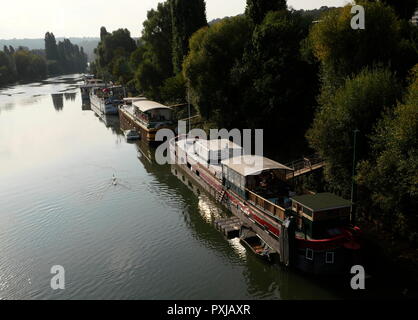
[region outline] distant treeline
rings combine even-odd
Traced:
[[[83,46],[81,48],[77,45],[72,44],[70,40],[66,39],[62,41],[57,42],[53,33],[47,32],[45,36],[45,54],[47,62],[48,69],[48,73],[52,75],[83,72],[85,71],[87,66],[88,58],[84,51]]]
[[[286,0],[247,0],[246,14],[207,24],[204,0],[167,0],[148,12],[140,41],[132,39],[128,30],[122,29],[110,33],[103,27],[92,70],[101,77],[127,85],[132,94],[141,94],[167,104],[186,102],[188,90],[191,101],[204,122],[204,128],[264,128],[265,154],[283,162],[316,151],[327,163],[324,173],[307,179],[305,187],[319,192],[328,190],[350,199],[354,179],[358,189],[354,188],[359,220],[372,223],[379,229],[387,231],[394,236],[418,244],[418,193],[417,188],[418,174],[418,29],[410,23],[416,4],[415,0],[355,1],[367,10],[366,30],[351,29],[351,6],[305,11],[288,10]],[[355,144],[357,153],[354,169],[353,164]]]
[[[10,39],[8,40],[0,39],[0,49],[7,45],[7,47],[11,46],[15,48],[22,47],[26,47],[30,50],[37,50],[45,48],[45,39],[43,38],[41,39]],[[94,54],[94,50],[97,46],[100,38],[86,37],[83,38],[79,37],[69,37],[68,39],[74,44],[84,48],[84,52],[88,55],[89,61],[93,61],[95,59]],[[63,41],[65,38],[60,37],[56,37],[56,42]]]
[[[20,81],[28,81],[42,79],[49,75],[57,75],[62,74],[84,72],[87,66],[87,56],[84,52],[83,48],[72,44],[69,40],[65,39],[57,44],[54,35],[48,32],[45,38],[45,50],[30,50],[25,47],[19,47],[16,49],[11,46],[4,46],[3,51],[0,51],[0,85],[4,85]]]

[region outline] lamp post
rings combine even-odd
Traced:
[[[358,157],[357,156],[357,137],[360,132],[357,128],[355,131],[354,129],[354,140],[353,161],[352,182],[351,196],[351,200],[352,204],[351,209],[351,223],[354,225],[356,222],[356,218],[355,214],[356,210],[356,206],[357,196],[356,197],[357,190],[355,180],[356,170]]]

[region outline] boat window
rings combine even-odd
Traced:
[[[334,264],[335,258],[335,253],[333,252],[327,252],[326,255],[326,264]]]
[[[313,217],[313,212],[309,209],[304,207],[303,210],[304,213],[310,217]]]
[[[199,178],[200,176],[200,172],[198,171],[196,171],[196,174]]]
[[[307,250],[306,248],[306,259],[312,261],[314,260],[314,252],[313,250],[308,248]]]

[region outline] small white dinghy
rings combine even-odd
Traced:
[[[140,139],[140,137],[139,133],[135,130],[125,130],[124,133],[125,136],[128,141],[136,140]]]

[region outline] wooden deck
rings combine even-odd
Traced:
[[[317,155],[311,155],[313,156],[305,157],[297,161],[295,161],[287,165],[289,167],[293,169],[294,171],[288,174],[287,173],[286,179],[289,180],[312,172],[323,168],[326,164],[326,162]]]

